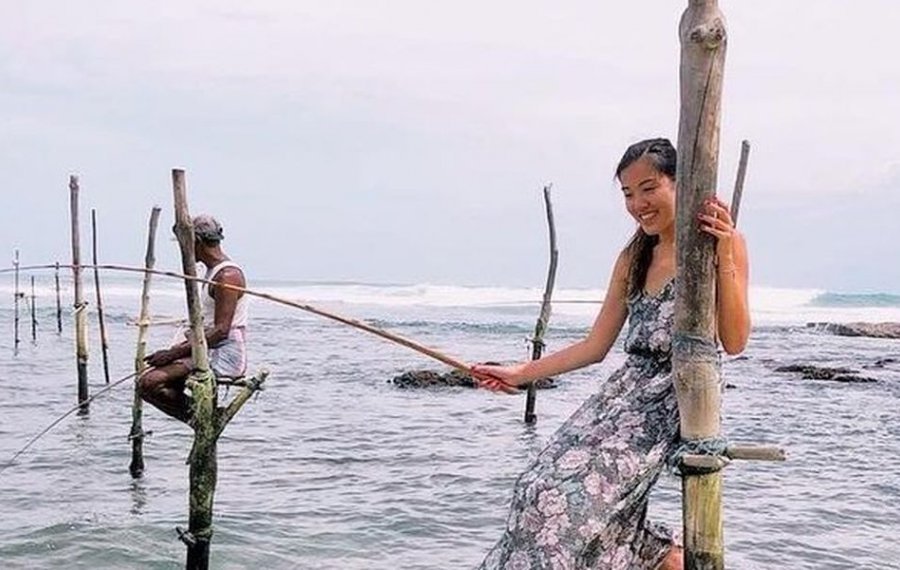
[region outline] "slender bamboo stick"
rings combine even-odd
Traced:
[[[79,413],[83,414],[89,412],[89,394],[87,368],[88,360],[86,305],[83,300],[83,294],[81,278],[80,251],[79,212],[78,204],[79,190],[78,176],[71,175],[69,183],[70,195],[72,258],[76,336],[76,360],[78,380],[78,401],[81,406]]]
[[[95,267],[93,271],[94,277],[95,291],[101,343],[101,352],[105,382],[108,385],[110,381],[108,357],[108,340],[104,317],[100,283],[99,271],[96,267],[98,260],[96,209],[91,209],[92,236],[92,260]]]
[[[210,284],[240,292],[287,306],[293,307],[362,330],[413,350],[461,371],[471,372],[471,365],[414,341],[354,319],[342,316],[307,304],[301,303],[267,293],[175,272],[114,264],[100,264],[95,266],[102,270],[120,271],[135,273],[149,273],[200,283]],[[47,269],[52,269],[55,265],[33,265],[21,267],[23,271]],[[0,269],[0,274],[8,273],[12,269]],[[72,267],[67,264],[59,267]],[[94,266],[80,266],[86,268],[91,268]]]
[[[740,207],[747,168],[750,149],[750,144],[748,140],[743,140],[741,146],[741,151],[738,170],[736,176],[735,185],[730,208],[730,213],[733,221],[736,226]]]
[[[35,303],[36,299],[35,288],[35,279],[33,275],[31,277],[31,325],[32,339],[33,343],[36,342],[36,330],[37,328],[36,311]]]
[[[62,310],[60,290],[59,271],[59,264],[58,261],[55,265],[55,277],[54,275],[55,282],[56,304],[56,309],[57,329],[59,335],[62,331]]]
[[[13,263],[15,271],[14,280],[14,351],[17,351],[20,343],[19,328],[19,304],[21,293],[19,287],[19,252],[17,248],[14,252],[14,261]]]
[[[147,365],[144,359],[146,352],[146,338],[149,325],[149,295],[152,276],[151,272],[145,272],[143,277],[139,318],[139,325],[135,361],[135,376],[130,437],[132,444],[132,457],[129,469],[132,478],[138,478],[142,476],[144,470],[143,445],[144,433],[142,425],[142,416],[143,402],[139,389],[139,380]],[[161,207],[154,206],[151,211],[148,227],[148,238],[144,264],[146,269],[153,269],[155,262],[155,239]]]
[[[185,286],[191,330],[190,338],[194,371],[186,383],[192,393],[193,409],[194,443],[190,458],[190,506],[188,535],[181,534],[187,547],[186,570],[208,570],[212,527],[213,505],[217,479],[217,428],[215,419],[216,401],[215,379],[209,367],[208,354],[198,290],[196,281],[185,279]],[[186,275],[195,277],[196,265],[194,246],[195,241],[192,223],[188,208],[183,170],[176,169],[172,171],[175,211],[175,232],[180,246],[183,271]]]
[[[549,231],[550,261],[540,313],[536,324],[534,337],[532,343],[532,361],[541,358],[544,346],[543,338],[550,317],[552,293],[554,287],[558,258],[558,251],[556,243],[556,235],[554,219],[550,195],[551,185],[543,187],[543,194]],[[530,383],[527,390],[524,420],[527,424],[534,423],[538,417],[534,412],[536,400],[536,383]]]
[[[714,239],[696,230],[696,218],[704,203],[715,192],[719,141],[721,96],[725,54],[727,42],[724,18],[718,8],[716,0],[690,0],[679,27],[681,46],[681,102],[678,138],[677,193],[676,264],[676,291],[673,345],[673,374],[680,410],[682,439],[693,440],[719,437],[720,399],[715,334],[715,296]],[[683,509],[685,564],[686,570],[722,570],[724,566],[723,524],[721,503],[722,473],[695,474],[688,471],[683,478]]]

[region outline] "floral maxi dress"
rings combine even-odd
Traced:
[[[642,293],[629,300],[629,325],[625,343],[627,361],[557,431],[548,444],[516,482],[506,531],[481,565],[479,570],[571,570],[592,569],[615,570],[656,570],[673,543],[672,531],[646,520],[649,491],[665,466],[665,460],[677,443],[679,420],[677,402],[671,376],[671,329],[674,305],[674,284],[671,280],[657,295]]]

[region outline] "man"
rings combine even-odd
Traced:
[[[217,377],[241,377],[246,369],[245,329],[248,317],[248,300],[241,291],[215,285],[202,284],[200,295],[206,339],[209,348],[210,366]],[[146,362],[153,367],[139,378],[139,390],[143,399],[167,414],[187,423],[192,415],[190,398],[185,393],[185,381],[192,370],[191,345],[187,339],[190,329],[186,329],[178,336],[176,344],[169,348],[157,351],[147,357]],[[245,288],[246,284],[242,270],[222,250],[220,244],[224,237],[222,227],[216,219],[208,215],[200,215],[193,218],[195,258],[207,268],[205,279],[219,283]]]

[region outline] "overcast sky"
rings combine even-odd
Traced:
[[[150,207],[163,206],[160,264],[176,267],[175,243],[168,239],[172,220],[171,167],[186,168],[191,212],[210,211],[224,223],[226,250],[258,278],[542,286],[547,264],[546,226],[540,188],[551,181],[559,237],[561,286],[605,286],[612,261],[633,229],[611,174],[626,144],[650,136],[676,137],[678,116],[678,20],[687,2],[654,0],[629,2],[501,0],[293,1],[19,2],[4,0],[0,32],[0,167],[4,197],[0,220],[0,256],[19,247],[24,263],[68,258],[68,174],[81,176],[84,248],[89,244],[90,207],[98,210],[103,260],[141,264]],[[752,281],[757,285],[824,288],[839,291],[900,291],[900,63],[900,4],[895,0],[721,1],[730,36],[726,62],[720,178],[721,195],[730,196],[741,139],[753,143],[740,223],[750,244]]]

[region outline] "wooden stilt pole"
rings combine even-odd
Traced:
[[[70,196],[71,230],[73,277],[74,287],[74,299],[76,338],[76,360],[78,380],[78,403],[82,405],[78,414],[83,414],[89,412],[89,405],[87,401],[89,397],[87,367],[88,361],[86,304],[83,299],[80,260],[80,245],[79,212],[78,203],[79,191],[78,176],[71,175],[69,184]]]
[[[147,366],[144,360],[146,353],[146,338],[149,325],[149,292],[151,283],[152,273],[146,271],[143,278],[140,310],[138,320],[138,336],[135,360],[135,370],[137,374],[135,378],[130,438],[132,442],[132,457],[129,470],[133,478],[138,478],[142,476],[144,470],[143,447],[144,432],[142,425],[142,400],[139,389],[139,378]],[[161,209],[155,205],[151,211],[149,222],[147,247],[145,257],[145,268],[152,270],[155,264],[155,238]]]
[[[688,441],[719,437],[720,398],[715,323],[714,238],[697,230],[697,216],[706,200],[715,194],[717,182],[721,95],[727,38],[724,18],[715,0],[690,0],[680,22],[681,56],[680,80],[681,101],[678,137],[677,194],[677,271],[673,351],[673,371],[681,418],[681,436]],[[703,474],[686,470],[683,479],[683,508],[685,568],[689,570],[722,570],[724,566],[724,547],[721,499],[722,477],[719,471]]]
[[[213,531],[212,527],[213,505],[217,479],[217,440],[225,427],[255,391],[259,390],[269,373],[264,371],[242,384],[242,390],[223,410],[217,410],[216,378],[210,368],[197,284],[193,226],[188,209],[183,170],[176,169],[172,171],[176,221],[174,229],[180,245],[191,332],[190,336],[194,371],[186,382],[192,397],[192,423],[195,433],[194,444],[189,458],[190,470],[189,530],[177,529],[180,538],[187,546],[186,570],[207,570],[209,566],[210,543]]]
[[[196,282],[185,279],[188,312],[191,326],[191,340],[194,371],[188,381],[193,400],[194,444],[190,459],[190,507],[188,535],[181,534],[187,546],[186,570],[206,570],[209,565],[209,554],[212,531],[212,517],[214,497],[217,479],[216,431],[215,420],[216,398],[215,379],[210,369],[198,290]],[[183,170],[176,169],[172,171],[175,209],[175,231],[181,250],[183,273],[192,277],[196,276],[195,240],[187,203],[184,174]]]
[[[532,361],[541,358],[544,346],[543,338],[550,317],[552,293],[555,282],[555,278],[558,259],[558,250],[556,244],[556,234],[550,193],[551,185],[543,187],[543,193],[549,230],[550,254],[550,261],[543,299],[532,342]],[[524,419],[525,423],[530,424],[535,422],[537,417],[534,412],[536,400],[536,383],[530,383],[527,390]]]
[[[94,275],[95,295],[97,306],[101,345],[101,352],[105,382],[108,385],[110,381],[108,358],[108,341],[104,318],[104,314],[102,301],[99,272],[97,268],[98,260],[96,209],[91,209],[92,238],[92,260],[94,267],[93,273]]]
[[[22,295],[19,286],[19,252],[17,248],[14,252],[14,324],[14,351],[17,352],[20,343],[19,328],[19,302]]]
[[[62,310],[60,290],[59,271],[59,263],[57,262],[56,264],[54,277],[55,281],[56,305],[56,309],[57,329],[59,335],[62,331]]]
[[[31,325],[32,339],[33,343],[36,342],[36,332],[37,326],[36,313],[35,300],[36,302],[35,285],[35,280],[34,276],[31,276]]]

